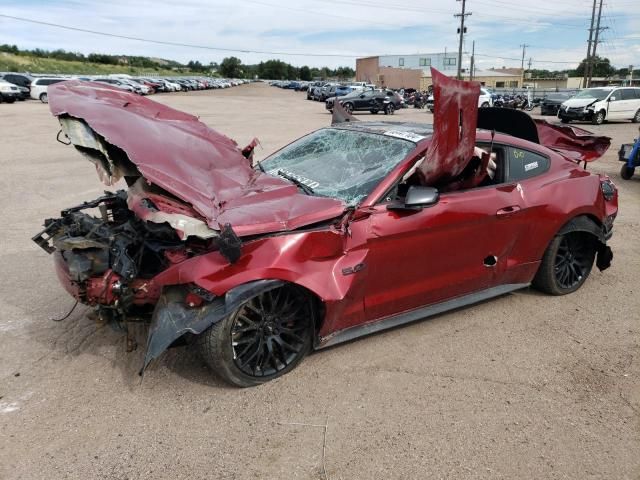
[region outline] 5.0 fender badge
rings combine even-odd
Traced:
[[[344,276],[354,274],[361,271],[365,269],[365,264],[363,263],[359,263],[351,267],[344,268],[342,269],[342,273]]]

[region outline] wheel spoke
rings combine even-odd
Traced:
[[[235,363],[245,374],[256,377],[267,377],[278,374],[293,363],[303,353],[312,333],[310,329],[310,314],[307,303],[291,288],[284,287],[270,290],[254,297],[243,306],[236,316],[231,329],[231,339]]]

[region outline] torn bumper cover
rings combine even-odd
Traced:
[[[277,288],[285,283],[279,280],[257,280],[239,286],[230,290],[222,297],[215,298],[210,302],[198,307],[190,307],[185,297],[186,293],[185,289],[177,287],[168,287],[161,295],[154,312],[148,335],[147,349],[141,374],[150,362],[172,345],[177,340],[187,333],[200,334],[208,328],[232,313],[243,303],[253,296]]]

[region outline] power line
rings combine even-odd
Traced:
[[[216,51],[220,51],[238,53],[248,53],[276,55],[319,57],[354,58],[359,57],[355,55],[336,54],[332,53],[324,54],[289,52],[226,48],[176,42],[167,41],[124,35],[86,29],[59,24],[3,14],[0,14],[0,17],[24,22],[42,25],[68,30],[110,37],[163,45],[184,47]]]

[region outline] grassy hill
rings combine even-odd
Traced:
[[[0,71],[8,71],[57,74],[83,74],[87,75],[98,74],[121,73],[136,75],[151,74],[159,76],[164,76],[179,75],[185,73],[165,68],[160,64],[155,68],[131,67],[124,65],[114,65],[75,61],[69,61],[50,58],[43,58],[21,54],[17,55],[5,52],[0,52]]]

